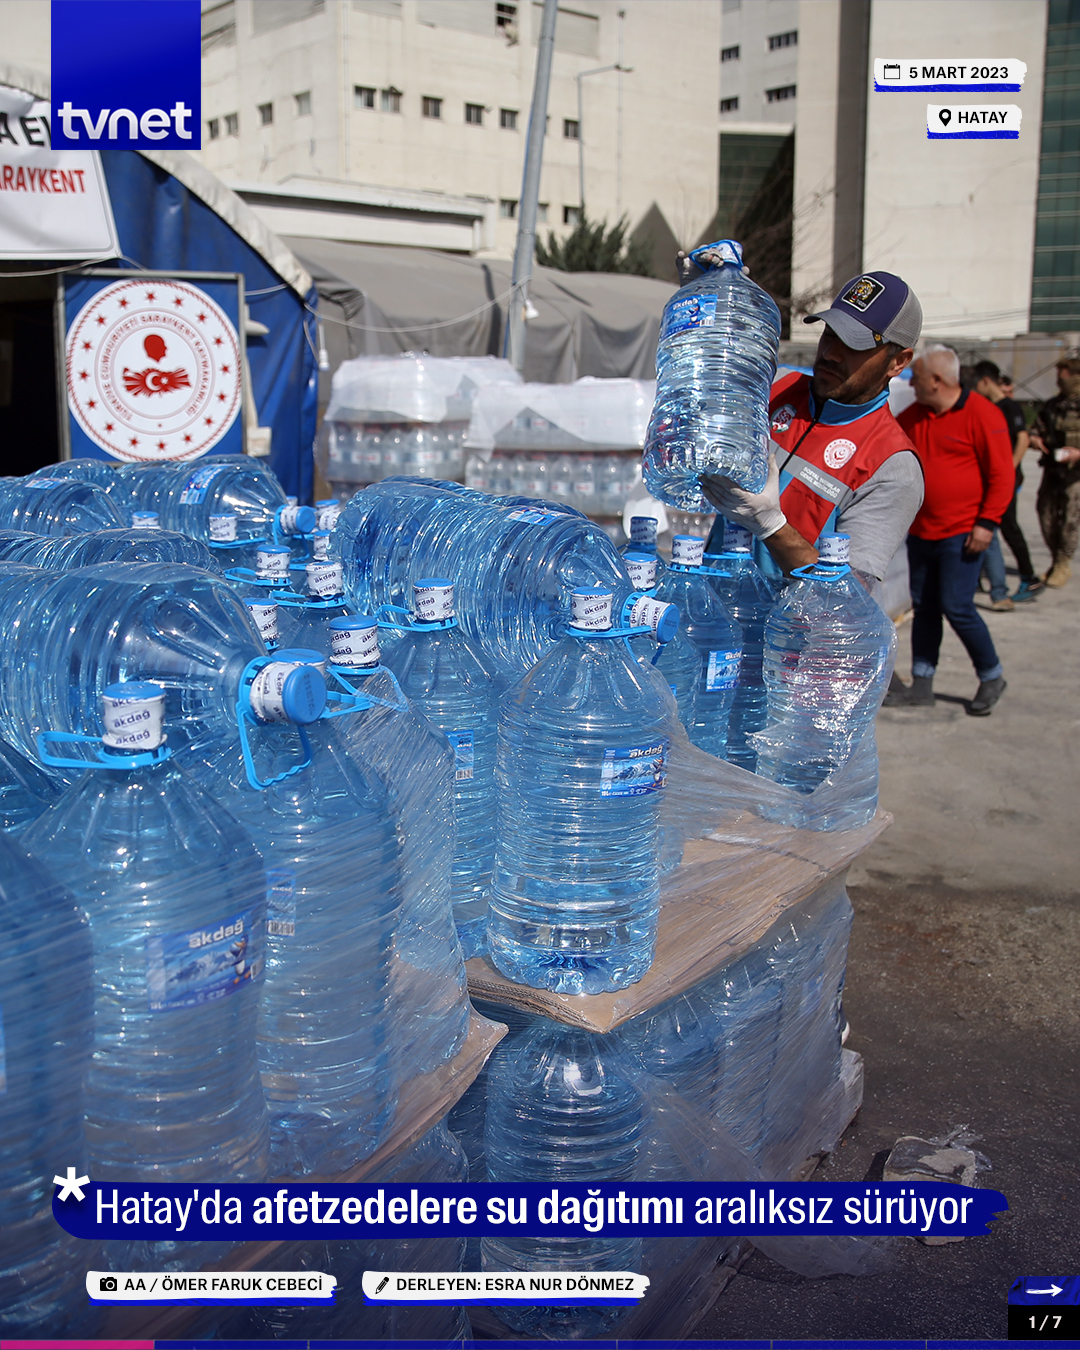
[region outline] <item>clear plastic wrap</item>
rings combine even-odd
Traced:
[[[467,449],[482,453],[494,450],[559,451],[641,449],[656,393],[656,381],[586,377],[570,384],[547,384],[493,385],[480,390],[473,404],[466,442]]]
[[[520,375],[508,361],[491,357],[437,357],[408,353],[389,356],[361,356],[343,362],[333,374],[330,401],[325,414],[326,422],[362,423],[435,423],[467,419],[478,390],[494,384],[521,384]]]

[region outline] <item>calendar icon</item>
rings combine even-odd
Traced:
[[[899,63],[885,63],[883,69],[883,79],[887,81],[900,81],[900,67]]]

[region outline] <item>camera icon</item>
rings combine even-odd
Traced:
[[[108,1276],[102,1275],[99,1281],[99,1292],[103,1293],[110,1292],[117,1292],[118,1288],[117,1276]]]

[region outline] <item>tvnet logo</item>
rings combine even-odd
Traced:
[[[200,0],[52,0],[52,99],[55,148],[82,149],[201,148]]]

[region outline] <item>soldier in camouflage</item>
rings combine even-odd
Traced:
[[[1047,402],[1031,427],[1031,443],[1043,453],[1040,462],[1043,472],[1036,503],[1041,530],[1052,557],[1052,565],[1045,577],[1047,586],[1058,587],[1065,585],[1071,573],[1071,562],[1080,541],[1080,358],[1071,358],[1059,363],[1057,370],[1059,394]]]

